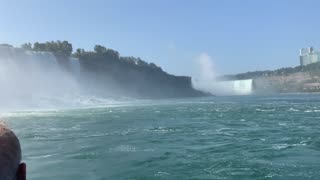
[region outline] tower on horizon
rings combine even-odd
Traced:
[[[314,51],[313,47],[308,47],[310,48],[304,48],[300,49],[300,57],[299,55],[300,61],[300,65],[303,66],[314,63],[320,62],[320,51]]]

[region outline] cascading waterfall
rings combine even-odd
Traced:
[[[251,79],[247,79],[245,80],[241,80],[225,81],[221,81],[216,84],[219,88],[225,90],[223,91],[219,91],[224,93],[221,95],[249,95],[253,93],[253,80]]]
[[[74,58],[67,59],[67,67],[68,69],[61,67],[61,65],[53,54],[48,52],[41,52],[25,51],[22,49],[3,46],[0,46],[0,85],[1,89],[0,98],[1,99],[0,106],[1,109],[13,108],[36,107],[47,107],[45,108],[55,107],[57,103],[66,102],[71,102],[72,96],[78,96],[81,91],[79,87],[78,79],[80,72],[80,68],[79,61]]]
[[[80,64],[78,59],[76,58],[69,58],[70,70],[70,72],[76,76],[76,77],[80,77]]]

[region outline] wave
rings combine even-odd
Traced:
[[[256,108],[256,111],[263,112],[271,112],[277,110],[275,109],[264,109]]]
[[[295,147],[301,146],[305,146],[307,145],[306,143],[302,141],[303,142],[301,142],[297,144],[285,144],[287,143],[283,144],[276,144],[272,145],[272,149],[279,150],[290,148]]]

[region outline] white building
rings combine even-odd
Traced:
[[[314,63],[320,62],[320,52],[318,51],[314,51],[313,47],[308,47],[310,48],[304,48],[300,49],[300,65],[303,66]]]

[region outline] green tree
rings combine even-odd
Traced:
[[[50,52],[61,55],[69,56],[71,55],[73,50],[72,45],[67,41],[50,41],[52,42],[40,43],[38,42],[34,43],[33,50],[35,51]]]
[[[63,54],[68,55],[66,56],[70,56],[71,55],[73,50],[72,45],[73,44],[71,44],[67,41],[63,41],[61,45],[62,46]]]
[[[33,50],[32,45],[31,43],[24,43],[26,44],[23,44],[22,43],[21,48],[25,50],[32,51]]]
[[[103,46],[99,45],[95,45],[94,47],[94,51],[99,54],[101,54],[107,52],[107,48]]]
[[[36,51],[46,51],[45,44],[43,43],[36,42],[35,44],[34,42],[33,50]]]
[[[75,50],[77,51],[76,52],[77,54],[81,54],[85,52],[84,49],[79,48]]]

